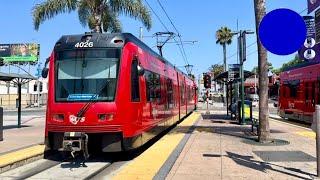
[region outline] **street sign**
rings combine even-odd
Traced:
[[[39,57],[40,44],[39,46],[39,44],[31,43],[33,44],[27,43],[25,44],[0,44],[0,58],[2,58],[5,64],[6,63],[29,63],[34,64],[38,61]]]
[[[312,16],[303,16],[303,18],[305,22],[307,30],[307,34],[306,39],[303,45],[299,51],[298,52],[300,59],[303,59],[308,62],[315,61],[319,59],[320,59],[320,55],[318,50],[316,49],[319,49],[320,45],[316,44],[315,35],[316,37],[315,26],[315,18]]]
[[[308,13],[310,13],[316,9],[320,6],[320,0],[308,0]]]
[[[239,77],[240,72],[239,74],[240,70],[240,64],[229,64],[228,67],[228,80],[233,81],[234,79],[238,79],[240,76]]]

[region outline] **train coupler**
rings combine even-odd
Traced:
[[[80,132],[66,132],[64,133],[63,142],[63,148],[61,148],[65,151],[70,151],[73,158],[75,157],[75,153],[78,152],[82,151],[85,159],[89,158],[88,147],[88,136],[86,133]]]

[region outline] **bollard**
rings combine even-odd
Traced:
[[[317,176],[320,177],[320,146],[319,148],[320,144],[320,105],[316,105],[315,111],[316,129],[316,147],[317,163]]]

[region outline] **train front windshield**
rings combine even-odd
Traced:
[[[56,53],[55,72],[55,100],[58,102],[83,101],[89,101],[93,100],[100,101],[114,101],[118,72],[120,53],[120,49],[111,49],[99,49],[77,50],[67,50]]]

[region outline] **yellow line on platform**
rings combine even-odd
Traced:
[[[16,151],[6,154],[0,156],[0,167],[4,167],[11,164],[27,159],[35,156],[43,154],[45,145],[36,145],[31,147],[30,147]]]
[[[183,138],[183,137],[201,115],[198,113],[193,113],[176,127],[150,147],[143,153],[130,162],[117,172],[111,179],[117,179],[121,180],[128,179],[152,179],[156,174]]]
[[[316,133],[315,133],[312,131],[301,131],[297,132],[294,132],[297,134],[301,136],[302,136],[314,139],[316,138]]]

